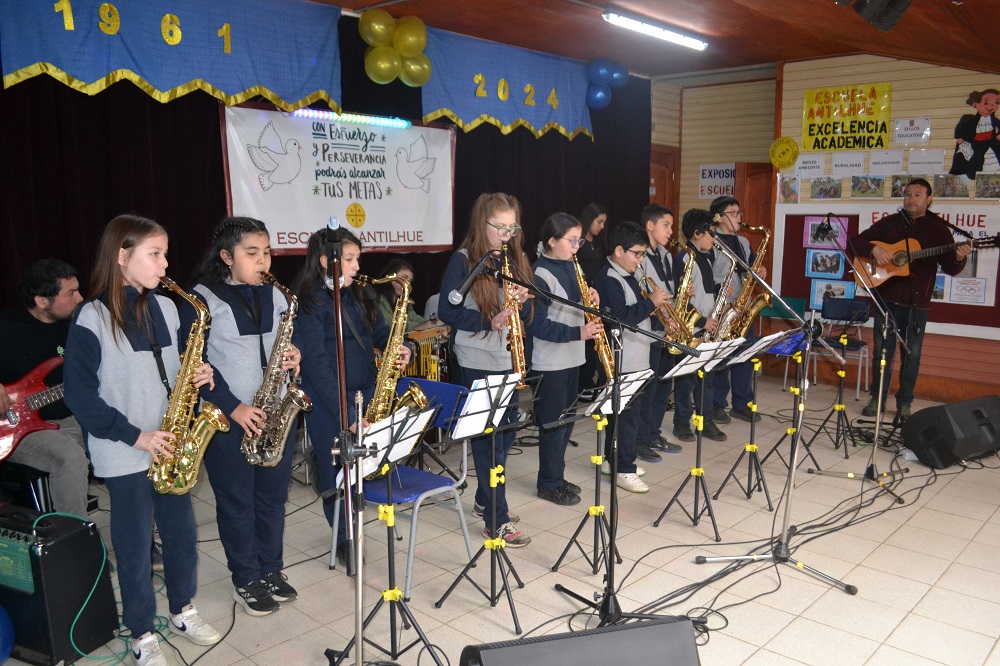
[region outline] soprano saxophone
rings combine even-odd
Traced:
[[[614,357],[605,331],[601,330],[594,338],[595,350],[609,382],[614,376]],[[583,305],[591,309],[596,309],[589,292],[589,286],[575,253],[573,259],[577,281],[581,292],[581,297]],[[585,321],[588,323],[598,316],[585,312]]]
[[[202,460],[209,442],[217,431],[227,432],[231,429],[228,419],[218,407],[209,402],[203,402],[200,414],[194,415],[200,396],[194,381],[195,372],[202,363],[206,335],[211,317],[208,308],[198,299],[184,291],[171,279],[165,277],[160,279],[163,287],[172,291],[190,304],[197,314],[188,335],[186,349],[181,358],[181,364],[160,430],[172,432],[174,451],[170,456],[158,454],[153,457],[148,474],[156,491],[161,494],[181,495],[189,492],[196,483]]]
[[[312,411],[312,402],[299,385],[289,381],[289,373],[282,368],[285,357],[291,346],[291,340],[299,303],[294,294],[276,280],[270,273],[264,272],[262,276],[263,281],[277,288],[286,298],[289,307],[281,315],[262,383],[254,397],[252,406],[263,410],[266,415],[265,426],[259,434],[245,434],[242,440],[241,449],[250,464],[265,467],[274,467],[281,461],[287,440],[299,411]]]
[[[515,298],[514,294],[516,287],[514,283],[504,280],[504,294],[503,308],[511,308],[511,315],[508,322],[508,349],[511,355],[513,371],[519,373],[521,378],[516,388],[520,389],[528,386],[524,381],[526,377],[527,368],[524,345],[524,333],[520,315],[522,304]],[[512,276],[508,251],[508,246],[505,242],[501,247],[502,256],[502,274],[508,277]]]
[[[411,287],[408,279],[395,273],[373,281],[363,274],[355,276],[354,281],[363,286],[395,282],[400,284],[402,291],[396,302],[388,340],[382,355],[378,370],[374,394],[365,411],[364,418],[370,423],[374,423],[385,418],[402,406],[412,406],[422,410],[429,404],[429,400],[416,382],[410,382],[407,392],[397,398],[397,384],[402,374],[396,363],[396,354],[404,341],[406,325],[408,317],[407,309],[412,302],[409,298]]]

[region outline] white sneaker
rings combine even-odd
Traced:
[[[642,481],[636,473],[619,473],[617,476],[617,486],[627,491],[640,494],[649,492],[649,486]]]
[[[607,460],[602,463],[601,473],[605,476],[610,476],[610,464]],[[645,476],[646,470],[640,466],[636,466],[636,476],[640,477]]]
[[[189,603],[180,614],[170,616],[171,627],[174,632],[187,638],[197,645],[208,646],[218,643],[222,638],[222,634],[202,619],[193,605]]]
[[[132,662],[137,666],[168,666],[168,662],[159,645],[157,635],[151,632],[148,632],[137,639],[133,638],[131,648]]]

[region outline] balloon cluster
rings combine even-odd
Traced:
[[[380,84],[387,84],[398,77],[404,84],[413,87],[420,87],[428,81],[431,75],[431,62],[423,52],[427,37],[425,24],[416,16],[405,16],[396,20],[384,9],[370,9],[361,14],[359,22],[359,32],[362,38],[369,46],[365,54],[364,63],[366,73],[371,80]]]
[[[589,64],[587,69],[589,84],[586,96],[587,106],[594,110],[600,110],[605,108],[611,103],[612,89],[618,89],[624,86],[629,78],[628,70],[624,65],[612,62],[605,59],[596,59]]]

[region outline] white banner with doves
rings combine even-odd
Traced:
[[[325,227],[332,214],[358,237],[366,250],[401,251],[445,251],[453,249],[453,131],[422,126],[401,129],[296,117],[284,112],[228,106],[225,110],[225,134],[230,213],[263,220],[270,230],[273,253],[303,253],[310,233]]]

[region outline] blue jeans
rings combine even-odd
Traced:
[[[563,412],[576,400],[577,392],[579,367],[569,369],[545,371],[541,374],[542,380],[538,390],[538,397],[534,409],[536,421],[539,427],[539,467],[537,482],[537,489],[554,490],[563,487],[565,464],[565,451],[574,426],[571,424],[552,429],[543,428],[544,424],[555,422]]]
[[[189,604],[197,589],[197,563],[198,559],[196,526],[190,495],[159,494],[155,491],[146,471],[105,479],[111,505],[110,518],[111,538],[115,553],[123,610],[123,623],[134,638],[153,631],[156,612],[156,598],[150,575],[152,534],[154,516],[162,542],[165,580],[170,614],[178,614]]]
[[[470,438],[473,460],[477,478],[476,504],[485,507],[484,518],[488,530],[493,531],[497,526],[509,522],[509,517],[504,484],[500,483],[495,487],[496,507],[496,526],[492,522],[490,476],[490,469],[497,464],[507,468],[507,456],[515,441],[516,429],[511,428],[495,434]],[[471,387],[472,382],[493,374],[503,374],[503,371],[490,371],[465,368],[455,364],[456,383],[466,387]],[[517,415],[517,391],[515,391],[501,424],[501,428],[514,422]]]
[[[901,363],[900,386],[896,396],[897,405],[910,405],[914,398],[914,390],[918,374],[923,341],[929,314],[928,310],[913,309],[911,318],[911,308],[887,302],[888,312],[895,321],[897,329],[909,348],[909,355],[901,348]],[[883,318],[880,312],[876,311],[874,321],[874,333],[872,382],[869,391],[873,398],[878,395],[880,362],[883,345]],[[888,393],[892,375],[892,365],[896,347],[895,338],[890,328],[889,335],[889,344],[885,345],[885,378],[882,388],[883,403]]]
[[[235,424],[230,432],[217,434],[206,451],[204,461],[215,496],[218,528],[234,585],[239,588],[283,568],[283,532],[285,521],[284,510],[287,501],[295,438],[294,427],[284,446],[285,453],[277,466],[269,468],[249,464],[240,447],[244,431]]]
[[[665,415],[670,394],[673,389],[673,379],[658,379],[674,367],[676,356],[671,354],[660,343],[654,342],[650,349],[650,367],[655,372],[640,398],[640,416],[636,441],[642,443],[656,442],[660,437],[662,423]]]

